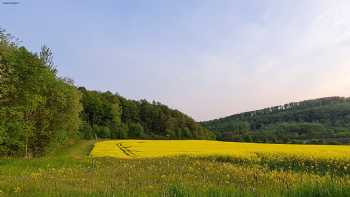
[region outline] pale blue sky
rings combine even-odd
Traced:
[[[236,113],[299,100],[328,96],[350,96],[350,0],[283,0],[171,0],[107,0],[103,1],[61,0],[52,1],[38,0],[16,0],[21,3],[17,5],[0,5],[0,26],[20,38],[25,46],[34,51],[38,51],[43,44],[48,45],[54,52],[60,75],[72,78],[77,84],[91,89],[115,91],[126,97],[136,99],[144,98],[159,101],[184,112],[198,120],[206,120]]]

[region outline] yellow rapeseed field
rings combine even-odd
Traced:
[[[186,155],[191,156],[229,156],[245,158],[253,158],[260,154],[273,156],[276,160],[280,156],[286,156],[301,157],[311,159],[325,159],[340,160],[344,159],[348,160],[350,157],[350,146],[328,145],[303,145],[281,144],[265,144],[249,143],[227,142],[200,140],[112,140],[110,141],[103,141],[96,143],[94,148],[90,154],[94,157],[111,157],[127,159],[132,158],[149,158]]]

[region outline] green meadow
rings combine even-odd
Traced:
[[[310,172],[306,169],[288,169],[283,167],[279,168],[270,163],[247,162],[227,157],[169,157],[145,159],[92,158],[89,154],[94,145],[95,141],[82,141],[65,147],[44,157],[27,160],[18,158],[0,159],[0,196],[219,196],[350,196],[350,180],[348,174],[335,174],[325,168],[318,171]]]

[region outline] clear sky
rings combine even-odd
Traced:
[[[23,44],[33,51],[39,51],[41,45],[45,44],[53,49],[60,75],[72,78],[76,83],[89,89],[108,90],[118,93],[128,98],[156,100],[185,112],[197,120],[206,120],[236,113],[294,101],[327,96],[350,96],[350,0],[173,0],[55,0],[15,0],[20,3],[16,5],[0,4],[0,26],[21,39]]]

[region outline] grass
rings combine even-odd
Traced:
[[[272,157],[263,162],[262,155],[259,160],[250,161],[231,156],[205,156],[201,157],[185,156],[180,156],[148,158],[120,159],[109,157],[92,158],[88,155],[93,146],[94,141],[82,141],[45,157],[28,160],[24,159],[0,159],[0,196],[219,196],[334,196],[350,196],[350,178],[346,173],[342,174],[332,173],[331,168],[321,168],[317,171],[311,171],[301,165],[297,168],[276,167],[287,165],[279,161],[288,161],[280,158],[275,159],[279,162],[273,163]]]

